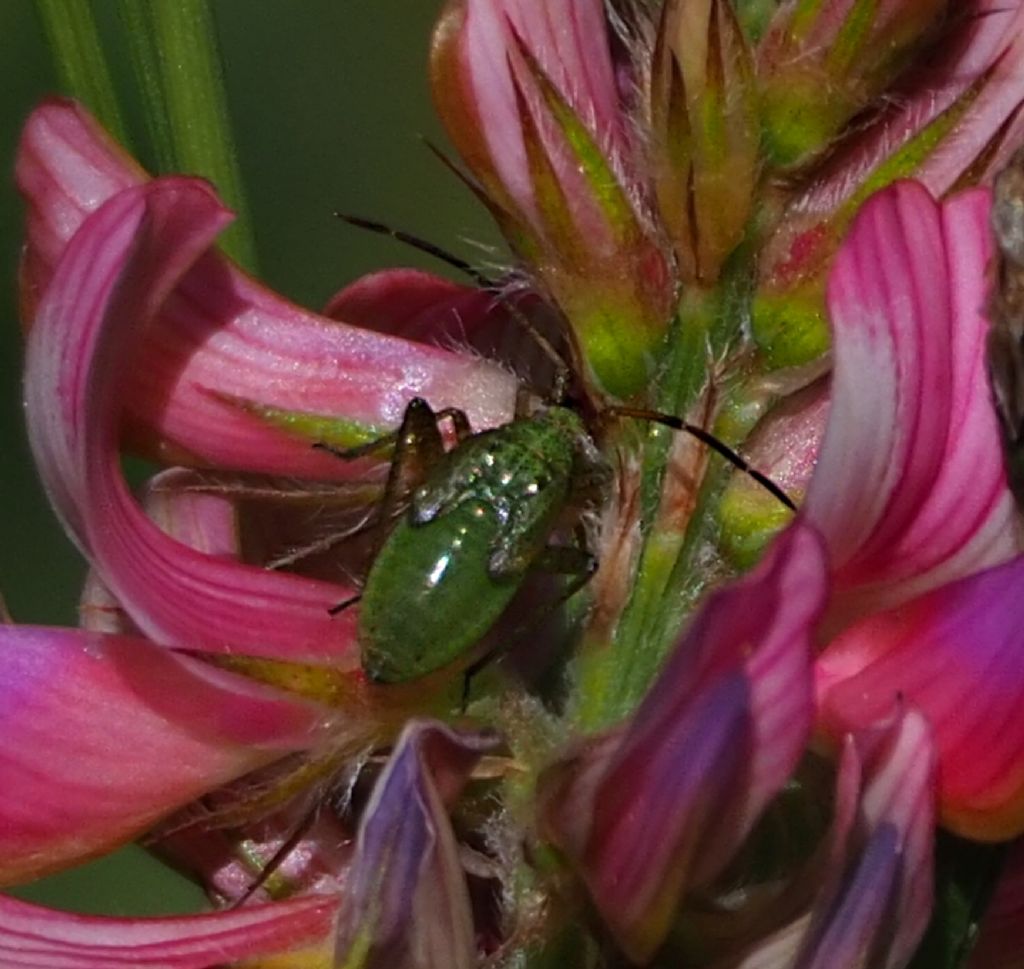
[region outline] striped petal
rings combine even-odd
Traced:
[[[310,448],[310,442],[325,439],[344,445],[371,438],[400,422],[405,403],[413,396],[427,397],[435,407],[460,406],[467,410],[474,427],[494,426],[508,419],[514,409],[515,383],[506,372],[481,360],[338,323],[302,310],[263,288],[218,254],[210,253],[196,263],[164,304],[146,337],[136,366],[121,374],[127,429],[133,442],[166,462],[213,465],[329,479],[364,473],[365,465],[342,463]],[[24,130],[17,163],[17,182],[26,202],[28,238],[22,273],[22,301],[25,318],[32,319],[63,251],[86,217],[115,193],[144,182],[144,173],[118,150],[78,105],[53,99],[35,110]]]
[[[0,803],[0,882],[19,882],[108,851],[138,835],[161,817],[209,790],[291,750],[304,749],[319,740],[324,709],[292,700],[267,688],[155,647],[141,639],[76,631],[19,626],[0,626]]]
[[[38,311],[28,344],[25,395],[30,438],[40,471],[55,507],[111,592],[141,631],[158,642],[192,648],[299,659],[329,659],[343,668],[357,667],[353,616],[330,617],[328,608],[351,594],[343,587],[243,565],[193,549],[167,535],[148,519],[128,492],[117,461],[117,427],[121,406],[121,374],[134,366],[133,346],[138,347],[148,321],[196,258],[200,258],[226,217],[206,183],[173,177],[122,191],[89,218],[66,248]]]
[[[588,743],[552,768],[541,780],[541,813],[547,836],[566,852],[581,874],[598,909],[628,956],[639,963],[647,960],[663,941],[682,893],[690,886],[706,883],[723,868],[750,831],[765,806],[788,779],[804,749],[811,723],[810,670],[813,629],[826,597],[825,563],[820,543],[812,529],[798,525],[784,534],[755,571],[712,596],[694,621],[636,714],[624,725]]]
[[[128,919],[83,916],[58,912],[0,896],[0,964],[8,969],[203,969],[263,956],[288,953],[307,969],[330,969],[324,943],[336,915],[337,900],[317,895],[269,905],[188,917]]]
[[[986,268],[991,252],[988,229],[989,194],[985,189],[968,192],[940,205],[920,186],[906,181],[877,194],[862,209],[834,264],[827,291],[835,344],[832,402],[820,457],[808,492],[805,513],[825,535],[839,592],[857,591],[859,608],[884,606],[1014,555],[1018,546],[1011,502],[984,367]]]

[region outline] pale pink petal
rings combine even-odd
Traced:
[[[589,742],[557,764],[541,780],[541,812],[547,833],[577,867],[604,919],[629,957],[642,962],[660,945],[683,890],[709,881],[728,862],[768,803],[790,776],[805,747],[811,723],[810,668],[814,627],[825,600],[826,578],[823,550],[813,529],[797,524],[782,536],[755,571],[711,596],[679,643],[642,705],[627,723]]]
[[[239,540],[237,514],[233,502],[223,495],[179,488],[179,483],[192,483],[194,472],[177,468],[159,473],[147,483],[139,498],[148,516],[167,534],[204,554],[233,559],[239,558]],[[97,632],[140,635],[139,629],[128,616],[94,569],[89,570],[79,603],[79,623],[82,628]]]
[[[148,450],[177,463],[201,463],[333,479],[364,473],[365,463],[343,463],[310,448],[310,442],[323,438],[356,443],[399,423],[406,402],[414,395],[427,397],[435,407],[463,406],[475,427],[493,426],[507,420],[513,409],[516,384],[508,374],[483,361],[357,329],[306,312],[267,291],[219,255],[210,253],[199,261],[167,301],[149,332],[135,367],[122,373],[128,431]],[[70,102],[51,100],[35,111],[24,130],[17,165],[17,181],[27,204],[28,238],[23,276],[25,310],[31,317],[65,246],[87,216],[115,192],[144,181],[143,172],[113,146],[82,109]]]
[[[0,625],[0,663],[4,687],[0,694],[0,867],[3,883],[17,882],[102,853],[136,836],[164,815],[211,789],[291,750],[308,748],[324,736],[322,707],[290,699],[263,686],[152,646],[144,640],[67,630]]]
[[[41,304],[28,343],[25,394],[30,438],[44,482],[56,508],[118,602],[145,634],[161,643],[201,649],[303,659],[331,659],[339,666],[358,667],[352,613],[332,618],[327,609],[352,593],[345,587],[243,565],[195,550],[168,536],[147,518],[126,489],[118,463],[117,423],[121,405],[119,377],[161,300],[208,245],[224,220],[224,212],[204,182],[170,178],[122,191],[90,217],[67,246]]]
[[[354,951],[361,954],[359,965],[371,969],[471,969],[478,964],[468,889],[448,815],[478,758],[495,747],[496,737],[479,734],[460,734],[436,722],[411,721],[402,733],[384,771],[377,782],[360,826],[339,927],[337,965],[348,965]]]
[[[876,606],[896,601],[970,571],[1005,560],[1017,551],[1017,535],[984,368],[986,264],[991,250],[987,226],[988,194],[980,189],[940,206],[917,184],[904,181],[877,194],[864,206],[836,259],[830,278],[828,295],[835,350],[831,409],[820,456],[808,493],[804,512],[826,536],[837,588],[871,593]]]
[[[129,969],[209,969],[249,958],[310,949],[308,960],[301,963],[311,969],[328,969],[328,959],[317,959],[314,950],[322,949],[336,914],[337,900],[326,896],[311,896],[263,906],[194,916],[142,919],[92,917],[59,912],[0,896],[0,964],[6,969]]]
[[[931,726],[939,759],[939,799],[943,822],[954,831],[985,840],[1002,840],[1024,831],[1024,720],[1019,716],[1024,700],[1024,617],[1019,614],[1024,598],[1024,558],[946,585],[893,609],[859,621],[839,636],[820,657],[817,673],[822,722],[833,733],[858,728],[884,716],[901,702],[922,712]]]

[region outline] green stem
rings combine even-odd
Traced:
[[[53,54],[61,85],[66,92],[84,103],[111,134],[123,144],[127,144],[124,125],[89,0],[35,0]]]
[[[237,220],[220,238],[225,251],[251,271],[256,266],[256,248],[248,215],[241,175],[231,131],[219,49],[212,13],[207,0],[175,0],[166,3],[147,0],[121,0],[120,9],[128,40],[138,84],[146,109],[147,123],[160,170],[184,172],[208,177],[237,215]]]
[[[645,449],[641,492],[643,544],[634,576],[631,596],[619,619],[611,643],[586,636],[579,650],[576,671],[576,724],[586,731],[598,730],[627,716],[642,698],[675,641],[681,623],[709,581],[720,578],[720,572],[706,563],[705,551],[714,544],[718,528],[718,509],[729,472],[712,457],[697,497],[697,504],[687,523],[677,524],[670,506],[667,514],[660,508],[670,441],[666,434],[651,435]],[[684,417],[716,378],[713,368],[737,339],[749,309],[752,276],[749,252],[743,249],[713,292],[693,291],[683,299],[671,336],[670,350],[656,405],[665,412]]]

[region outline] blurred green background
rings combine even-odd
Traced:
[[[495,244],[495,234],[480,207],[422,145],[422,134],[444,144],[430,105],[425,66],[429,34],[441,0],[213,0],[225,65],[229,104],[257,242],[261,274],[268,284],[300,303],[317,308],[343,284],[370,270],[398,264],[439,267],[390,240],[359,233],[332,218],[336,209],[387,221],[476,259],[480,251],[466,240]],[[0,510],[0,591],[17,622],[72,625],[84,567],[50,513],[31,465],[21,421],[21,346],[14,291],[20,231],[20,208],[10,176],[20,125],[39,98],[59,90],[43,32],[32,0],[0,0],[0,36],[5,41],[0,94],[0,146],[4,169],[0,201],[0,291],[6,324],[0,332]],[[18,890],[19,896],[85,912],[139,914],[187,911],[199,903],[196,891],[137,849],[127,849],[114,856]],[[118,52],[115,0],[93,0],[108,50],[115,57],[119,95],[132,99],[131,73]]]

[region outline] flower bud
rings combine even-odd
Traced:
[[[432,53],[432,84],[438,111],[511,245],[533,268],[570,323],[590,378],[604,392],[621,399],[636,396],[649,384],[661,340],[673,308],[675,283],[670,260],[648,219],[634,168],[635,148],[619,96],[602,5],[598,0],[555,0],[545,5],[519,0],[450,0],[436,29]]]
[[[674,244],[681,277],[713,284],[723,262],[741,238],[751,210],[758,165],[760,134],[755,97],[753,59],[730,3],[721,0],[669,1],[663,9],[653,59],[650,87],[650,112],[655,190],[660,213]]]
[[[884,0],[870,3],[859,0],[830,0],[814,4],[790,0],[779,7],[758,50],[758,72],[762,81],[762,107],[766,149],[775,166],[794,169],[826,149],[848,122],[892,82],[907,62],[908,52],[927,39],[926,29],[941,22],[947,0]]]

